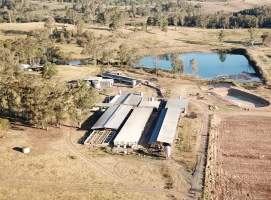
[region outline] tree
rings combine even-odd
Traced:
[[[111,22],[109,25],[109,28],[114,31],[123,26],[124,22],[124,17],[125,19],[124,13],[123,13],[116,8],[112,11]]]
[[[195,74],[197,73],[198,69],[197,63],[195,59],[191,59],[190,61],[191,69],[192,73]]]
[[[220,30],[218,34],[218,38],[219,42],[223,42],[223,41],[225,37],[225,33],[223,29],[221,30]]]
[[[130,63],[132,62],[135,51],[133,48],[129,48],[127,44],[121,44],[119,48],[118,56],[121,64],[126,65],[132,64]]]
[[[97,65],[97,61],[99,56],[101,52],[101,46],[99,42],[99,39],[94,36],[93,33],[89,33],[87,37],[87,41],[85,45],[84,46],[82,53],[89,55],[93,60],[94,62],[95,67]]]
[[[111,58],[112,59],[114,51],[110,49],[106,48],[103,48],[101,62],[102,60],[103,64],[107,64],[108,68],[110,64],[110,62]]]
[[[95,101],[95,93],[92,88],[87,85],[86,82],[78,82],[78,84],[76,87],[70,88],[70,92],[71,102],[69,105],[69,107],[68,111],[71,117],[78,122],[78,126],[80,127],[81,125],[82,117],[85,112],[89,110],[94,103]]]
[[[250,28],[248,29],[249,37],[249,44],[252,46],[254,46],[255,42],[258,32],[256,28]]]
[[[183,64],[181,59],[178,54],[171,54],[171,60],[172,72],[176,74],[178,73],[182,73],[182,67],[183,69],[182,64]]]
[[[262,41],[262,44],[265,46],[271,46],[271,35],[270,34],[266,32],[267,33],[263,33],[261,37]]]
[[[218,51],[219,59],[221,62],[225,62],[227,55],[227,53],[225,51],[221,50],[222,51]]]
[[[162,31],[167,32],[168,30],[168,21],[167,17],[163,15],[163,16],[160,17],[160,27]]]
[[[57,72],[56,65],[51,63],[47,63],[43,66],[42,71],[42,77],[46,79],[50,79],[57,74]]]
[[[55,25],[55,21],[53,17],[48,17],[50,18],[47,18],[44,24],[44,26],[48,31],[50,35],[53,33],[53,29]]]
[[[76,23],[76,27],[77,35],[81,35],[83,32],[84,25],[84,21],[80,19],[80,21],[79,19]]]

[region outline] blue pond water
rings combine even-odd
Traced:
[[[183,73],[187,75],[192,75],[207,79],[214,79],[221,76],[237,80],[238,79],[245,81],[258,81],[260,80],[256,73],[254,69],[249,63],[246,57],[242,55],[219,53],[205,53],[193,52],[195,53],[171,54],[164,55],[158,56],[147,56],[140,59],[136,65],[138,67],[153,68],[157,68],[171,71],[173,69],[174,63],[180,63],[179,59],[182,61],[184,68]]]

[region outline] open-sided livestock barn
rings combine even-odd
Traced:
[[[149,143],[151,145],[158,143],[169,144],[167,145],[172,145],[175,138],[177,127],[181,114],[181,113],[185,113],[188,106],[188,100],[186,99],[169,99],[167,102],[166,106],[161,111],[152,133]]]
[[[124,125],[114,140],[114,145],[117,146],[126,146],[133,147],[137,145],[138,145],[140,139],[144,131],[150,117],[153,111],[153,108],[149,107],[138,107],[136,108],[135,108],[125,124]]]
[[[139,146],[138,145],[146,147],[149,145],[154,146],[158,145],[171,146],[174,141],[181,113],[185,113],[188,105],[188,99],[170,99],[165,103],[161,103],[161,101],[154,100],[154,98],[143,98],[143,94],[121,94],[115,96],[110,102],[109,107],[92,127],[92,132],[89,137],[90,142],[93,138],[99,142],[105,143],[104,141],[113,143],[116,147],[130,147],[134,148]],[[94,137],[95,134],[99,136]],[[111,139],[108,138],[110,135]]]

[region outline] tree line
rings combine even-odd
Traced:
[[[265,6],[243,10],[238,12],[230,13],[219,12],[212,14],[205,14],[202,9],[200,4],[193,4],[186,1],[179,0],[165,1],[156,0],[148,1],[130,1],[120,0],[116,1],[112,0],[108,1],[104,0],[76,0],[56,1],[64,4],[64,7],[57,10],[53,10],[46,6],[41,7],[40,3],[29,3],[29,0],[20,1],[10,0],[2,4],[2,8],[0,10],[0,22],[20,22],[45,21],[51,15],[58,23],[67,23],[76,25],[82,21],[87,24],[99,23],[107,26],[113,30],[115,30],[127,24],[132,24],[128,21],[141,16],[144,24],[155,26],[160,26],[167,21],[166,24],[172,26],[183,26],[209,28],[249,28],[253,27],[264,28],[271,28],[271,6]],[[147,21],[143,21],[146,17]],[[37,12],[41,10],[44,12]]]

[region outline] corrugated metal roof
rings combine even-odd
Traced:
[[[129,94],[129,95],[125,100],[123,103],[123,104],[137,106],[139,105],[143,98],[141,95],[135,94]]]
[[[117,95],[109,102],[112,104],[119,104],[123,103],[128,96],[130,94],[120,94],[122,95]]]
[[[116,137],[114,141],[114,145],[126,145],[128,146],[137,145],[145,129],[147,123],[153,111],[153,108],[141,107],[137,107],[139,108],[135,108],[125,124],[120,131]]]
[[[162,110],[159,117],[154,129],[152,133],[152,135],[149,141],[149,144],[153,144],[157,142],[157,141],[160,142],[171,144],[173,143],[176,133],[178,123],[180,115],[180,110],[175,108],[167,108]]]
[[[143,97],[141,95],[137,94],[120,94],[122,95],[117,95],[109,102],[112,104],[123,104],[135,106],[138,106],[141,101],[142,101]]]
[[[98,120],[92,127],[91,129],[100,129],[104,128],[104,127],[106,123],[114,113],[117,110],[118,106],[119,105],[112,105],[114,106],[109,107]]]
[[[132,109],[133,107],[129,105],[120,105],[118,108],[106,123],[104,127],[107,128],[116,130],[119,129],[119,128],[125,119]]]
[[[113,105],[107,109],[99,119],[94,125],[92,128],[93,130],[97,129],[101,129],[105,128],[117,130],[121,125],[125,119],[132,109],[132,106],[126,105]]]
[[[165,108],[171,108],[180,109],[182,113],[186,108],[187,108],[189,100],[188,102],[188,99],[169,99],[166,104]]]
[[[142,103],[139,104],[139,107],[148,107],[159,108],[161,102],[159,101],[148,101],[144,100],[140,102]]]

